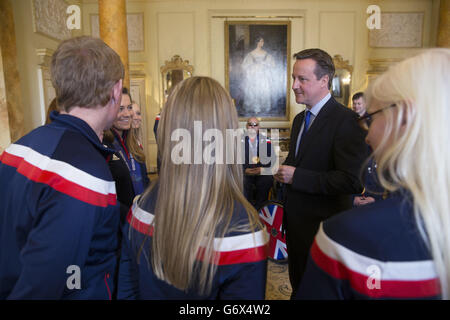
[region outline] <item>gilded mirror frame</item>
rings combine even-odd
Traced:
[[[350,99],[352,78],[353,66],[349,64],[349,60],[344,60],[341,55],[338,54],[333,56],[333,61],[335,68],[335,76],[333,79],[333,84],[331,92],[334,98],[339,102],[345,106],[350,107]],[[338,73],[346,72],[344,71],[348,72],[348,76],[344,78],[339,77]]]
[[[167,97],[170,91],[174,84],[172,84],[172,77],[170,76],[171,72],[176,71],[181,71],[181,79],[177,72],[177,80],[175,84],[189,77],[193,77],[194,67],[189,64],[189,60],[183,60],[180,55],[174,55],[170,61],[166,60],[164,65],[160,67],[161,77],[161,104],[160,109],[162,109],[167,100]]]

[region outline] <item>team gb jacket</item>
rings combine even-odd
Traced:
[[[398,192],[386,200],[373,203],[342,213],[324,222],[320,227],[310,251],[307,268],[295,298],[302,299],[440,299],[441,295],[439,282],[432,258],[425,242],[420,234],[414,215],[411,196],[405,192]]]
[[[152,268],[150,251],[152,244],[154,211],[157,191],[153,190],[151,194],[141,201],[135,200],[127,218],[127,222],[123,228],[123,244],[119,271],[118,294],[118,299],[171,299],[175,300],[180,299],[188,300],[193,299],[201,299],[205,300],[216,299],[264,299],[266,279],[267,240],[265,236],[265,230],[255,230],[255,233],[245,232],[227,232],[224,238],[215,238],[214,250],[218,251],[219,257],[217,262],[218,267],[214,277],[211,293],[204,295],[199,295],[193,288],[186,291],[182,291],[157,278]],[[248,218],[242,205],[236,204],[231,223],[239,222],[245,224]],[[138,254],[140,248],[142,253]]]
[[[114,272],[116,264],[117,232],[119,225],[119,208],[117,204],[115,186],[105,159],[112,151],[103,146],[95,133],[85,121],[72,116],[53,113],[51,124],[37,128],[8,147],[0,156],[0,299],[107,299],[112,297]]]

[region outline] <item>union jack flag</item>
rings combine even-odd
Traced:
[[[274,203],[270,203],[260,209],[259,214],[261,221],[266,225],[266,229],[269,234],[270,238],[269,243],[269,256],[275,260],[283,260],[288,258],[285,235],[281,232],[283,215],[283,208],[280,204]]]

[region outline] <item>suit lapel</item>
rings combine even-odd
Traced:
[[[302,111],[302,112],[298,114],[298,118],[295,118],[293,124],[291,134],[290,144],[289,149],[289,153],[287,158],[285,162],[285,164],[293,165],[295,161],[296,156],[295,153],[296,145],[300,129],[303,122],[304,121],[305,111]]]
[[[295,149],[297,142],[298,137],[300,130],[301,127],[304,121],[305,113],[305,111],[302,111],[299,116],[299,118],[293,129],[293,137],[296,137],[295,141],[293,141],[294,155],[295,153]]]
[[[303,156],[314,140],[314,137],[318,135],[324,126],[326,126],[334,108],[335,101],[332,96],[322,108],[319,113],[315,118],[309,129],[305,134],[300,144],[298,153],[295,159],[296,165],[300,162]]]

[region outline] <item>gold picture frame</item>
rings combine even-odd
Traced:
[[[252,116],[259,117],[262,121],[289,121],[289,106],[290,88],[289,84],[291,64],[290,52],[291,42],[291,21],[262,21],[225,21],[225,85],[235,104],[241,122]]]

